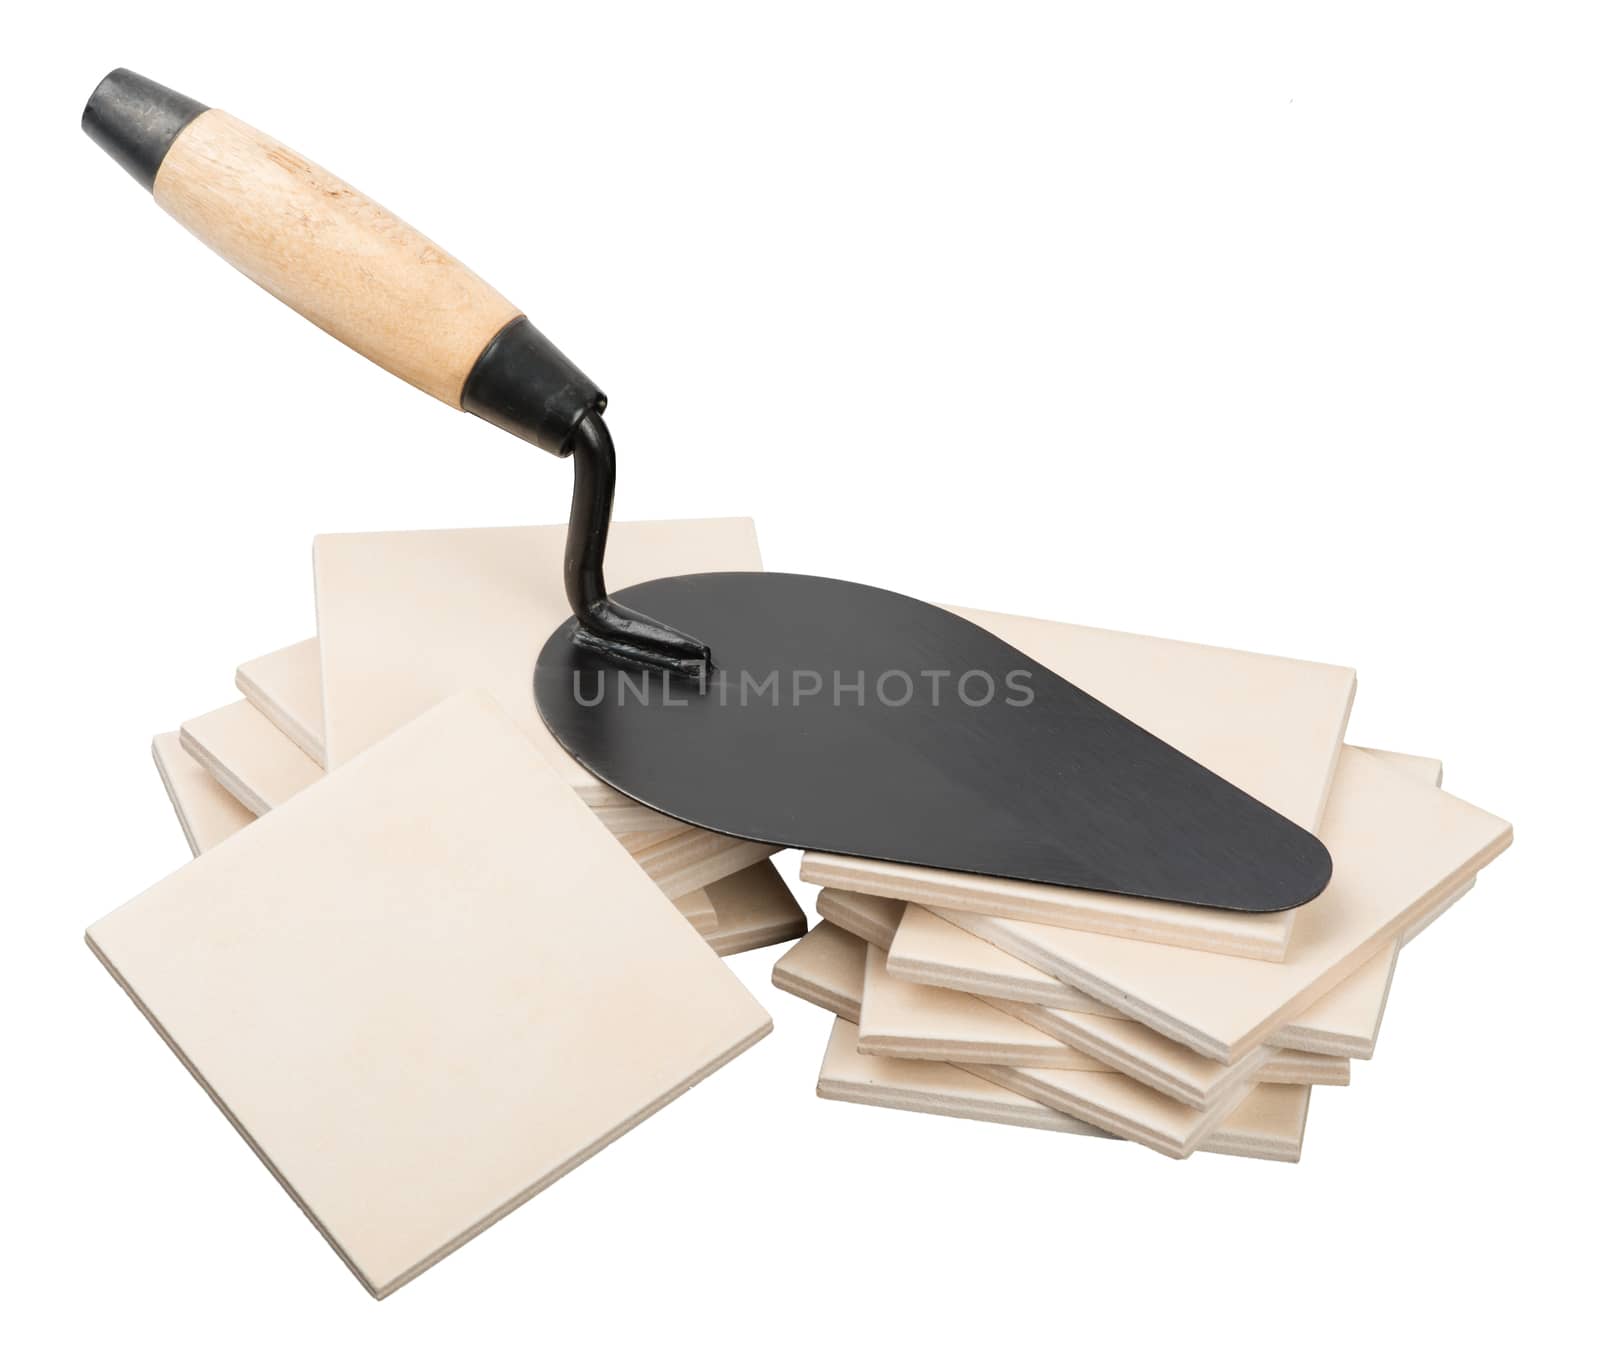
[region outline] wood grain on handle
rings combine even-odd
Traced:
[[[460,408],[463,386],[489,341],[522,312],[445,251],[342,180],[223,111],[212,108],[192,120],[175,139],[157,171],[152,193],[162,208],[237,269],[312,322],[385,369],[453,407]]]

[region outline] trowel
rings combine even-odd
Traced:
[[[1284,910],[1317,896],[1332,875],[1328,850],[1311,834],[990,633],[945,610],[886,590],[828,578],[776,573],[685,574],[607,593],[603,568],[617,470],[602,391],[501,295],[439,247],[344,182],[253,127],[124,69],[102,80],[83,111],[83,129],[153,195],[160,206],[225,260],[318,326],[412,385],[573,463],[574,488],[565,559],[565,589],[573,614],[545,644],[531,683],[541,717],[562,745],[598,778],[639,802],[695,825],[763,843],[1247,912]]]

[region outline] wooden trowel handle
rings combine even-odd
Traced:
[[[429,239],[328,171],[220,109],[210,108],[121,68],[102,80],[83,111],[84,130],[152,193],[157,204],[230,264],[319,327],[400,378],[455,408],[468,410],[549,451],[566,454],[579,421],[604,409],[605,396],[502,295]]]

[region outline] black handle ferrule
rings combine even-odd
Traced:
[[[463,385],[461,408],[554,455],[569,455],[575,429],[587,414],[604,412],[605,394],[523,316],[502,327],[480,355]]]
[[[84,131],[147,190],[152,190],[163,159],[182,130],[209,107],[121,67],[103,78],[86,105],[80,122]]]

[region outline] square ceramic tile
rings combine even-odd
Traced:
[[[235,682],[240,693],[320,767],[327,767],[321,709],[320,645],[315,636],[242,664],[236,669]]]
[[[182,746],[177,731],[155,736],[152,747],[154,761],[192,853],[196,856],[249,824],[255,815],[217,783]]]
[[[1282,1058],[1281,1051],[1267,1044],[1259,1045],[1229,1064],[1207,1058],[1133,1020],[1055,1010],[1048,1007],[996,1002],[994,1007],[1012,1012],[1012,1023],[1032,1025],[1045,1038],[1070,1043],[1082,1053],[1160,1093],[1193,1108],[1208,1108],[1243,1079],[1258,1080],[1263,1069]]]
[[[764,861],[712,883],[689,897],[704,896],[710,903],[716,919],[715,928],[705,933],[706,940],[719,955],[728,956],[800,938],[808,931],[806,917],[779,873],[770,862]],[[682,910],[690,898],[680,898],[676,903]]]
[[[888,971],[901,980],[988,997],[1030,1002],[1091,1013],[1121,1015],[1118,1011],[922,909],[881,897],[824,888],[817,898],[817,912],[824,919],[889,952]],[[905,924],[909,912],[912,924]]]
[[[251,812],[259,815],[284,804],[323,776],[323,770],[302,749],[287,740],[264,714],[247,701],[237,701],[184,723],[179,732],[184,749]]]
[[[1192,1154],[1247,1097],[1255,1085],[1254,1078],[1240,1079],[1226,1088],[1206,1107],[1190,1107],[1118,1072],[1085,1072],[971,1065],[965,1069],[987,1080],[1174,1159],[1182,1159]]]
[[[372,1294],[383,1296],[453,1250],[765,1035],[771,1020],[484,692],[454,697],[89,928],[88,943]]]
[[[1294,1019],[1275,1029],[1272,1040],[1285,1046],[1350,1058],[1371,1059],[1399,958],[1400,943],[1387,944],[1334,989],[1313,1002]]]
[[[1265,1064],[1254,1076],[1259,1088],[1261,1084],[1279,1084],[1299,1086],[1350,1086],[1352,1078],[1352,1066],[1349,1057],[1320,1054],[1286,1048],[1277,1050],[1276,1056]]]
[[[871,944],[888,951],[893,942],[906,905],[903,901],[825,887],[818,892],[816,910],[822,919]]]
[[[801,940],[782,955],[774,965],[771,977],[774,986],[855,1024],[859,1023],[867,951],[869,946],[865,941],[826,920],[811,929]]]
[[[1103,1131],[952,1065],[871,1056],[859,1053],[854,1026],[842,1018],[835,1022],[817,1085],[817,1094],[823,1098],[886,1108],[1049,1130],[1083,1136],[1111,1137]],[[1300,1160],[1311,1088],[1302,1086],[1258,1085],[1200,1144],[1198,1151],[1291,1162]]]
[[[1354,672],[1344,668],[985,612],[953,609],[1028,654],[1306,829],[1318,829],[1354,692]],[[801,879],[833,888],[1018,919],[1250,957],[1282,959],[1297,912],[1245,915],[1129,897],[812,852],[802,862]]]
[[[973,993],[1023,1020],[1037,1019],[1025,1007],[1036,1006],[1127,1020],[1118,1010],[1097,1000],[1089,1010],[1081,1004],[1084,994],[927,910],[914,907],[895,919],[899,929],[886,962],[890,974],[908,982]],[[1398,948],[1392,944],[1307,1006],[1298,1016],[1275,1029],[1266,1041],[1274,1047],[1345,1058],[1372,1056]],[[827,918],[836,902],[819,896],[817,909]]]
[[[1437,788],[1442,787],[1443,765],[1440,759],[1378,748],[1356,746],[1365,752],[1388,762],[1398,771],[1425,785]]]
[[[921,986],[892,978],[887,971],[884,951],[874,946],[867,948],[858,1020],[861,1051],[882,1056],[951,1062],[1100,1071],[1112,1070],[1106,1063],[997,1010],[978,997],[959,992]]]
[[[324,734],[329,764],[335,768],[442,698],[463,688],[487,688],[551,765],[591,804],[628,805],[628,800],[603,784],[569,756],[539,720],[532,692],[534,665],[547,638],[571,615],[562,584],[567,526],[323,535],[314,544],[318,631],[321,654]],[[606,561],[607,584],[614,590],[659,577],[699,572],[760,570],[754,523],[744,519],[612,523]]]
[[[1372,1059],[1401,949],[1474,888],[1476,879],[1470,879],[1452,893],[1438,899],[1422,917],[1407,925],[1397,941],[1380,950],[1357,971],[1274,1032],[1271,1041],[1283,1047],[1347,1059]]]
[[[650,846],[634,857],[669,898],[679,898],[747,868],[764,863],[779,848],[737,839],[712,831],[693,828]]]
[[[1024,1099],[953,1065],[877,1057],[860,1053],[857,1028],[842,1018],[835,1020],[816,1087],[819,1097],[913,1111],[1043,1128],[1090,1137],[1111,1137],[1106,1133],[1056,1110]]]

